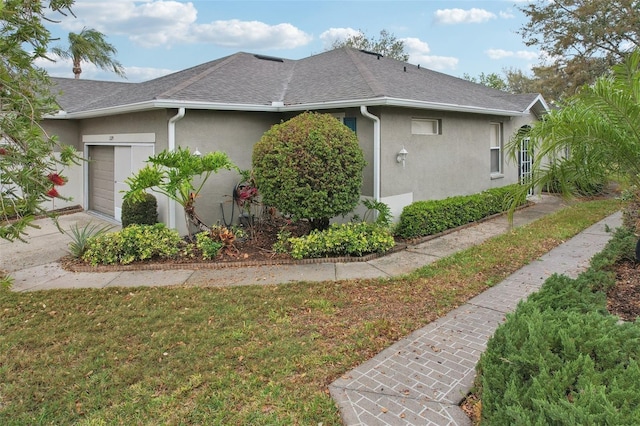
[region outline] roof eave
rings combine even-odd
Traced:
[[[361,99],[345,100],[326,102],[306,103],[292,105],[287,105],[280,109],[283,111],[293,111],[355,107],[364,106],[389,106],[442,111],[463,112],[489,115],[510,116],[520,116],[525,114],[524,112],[515,110],[508,110],[453,104],[431,102],[387,97],[377,97],[379,98]]]
[[[539,118],[550,111],[550,108],[542,96],[542,95],[538,94],[534,100],[530,103],[526,110],[526,112],[531,111],[535,114],[537,118]]]
[[[430,102],[386,97],[344,100],[334,101],[305,103],[290,105],[284,105],[279,102],[275,102],[270,105],[262,104],[244,104],[162,100],[149,101],[114,107],[76,112],[69,112],[61,111],[54,115],[47,116],[48,119],[77,119],[92,118],[158,109],[169,109],[180,108],[204,110],[223,110],[261,112],[288,112],[342,108],[351,108],[363,106],[389,106],[419,109],[470,113],[503,116],[520,116],[526,114],[521,111],[497,109],[463,105]]]
[[[244,111],[267,112],[278,112],[280,108],[276,106],[257,104],[241,104],[219,103],[169,100],[154,100],[120,106],[75,112],[70,112],[60,111],[56,114],[47,116],[44,118],[53,119],[78,119],[93,118],[159,109],[174,109],[179,108],[209,110],[229,110]]]

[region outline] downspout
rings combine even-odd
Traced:
[[[380,148],[381,142],[380,119],[368,111],[366,106],[360,106],[360,111],[363,116],[372,120],[374,125],[374,149],[373,170],[374,174],[373,179],[373,194],[375,201],[380,201]]]
[[[180,120],[184,117],[186,111],[184,107],[180,107],[176,115],[170,118],[168,124],[168,151],[173,152],[176,146],[176,138],[175,131],[176,127],[175,123]],[[175,215],[176,203],[174,199],[169,199],[168,204],[168,226],[171,230],[176,228],[176,220]]]

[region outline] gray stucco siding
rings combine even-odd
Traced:
[[[98,135],[121,134],[154,133],[156,142],[155,152],[159,152],[167,147],[167,124],[170,113],[165,110],[155,110],[126,114],[121,114],[112,116],[86,119],[80,120],[80,135]]]
[[[495,122],[503,123],[504,145],[512,132],[509,117],[494,117],[486,115],[436,111],[386,108],[382,113],[381,146],[381,194],[383,198],[412,192],[414,200],[440,199],[456,195],[466,195],[476,193],[493,187],[506,185],[517,182],[518,177],[517,166],[508,162],[503,150],[503,176],[498,179],[492,178],[490,171],[490,123]],[[414,135],[411,130],[411,121],[414,117],[441,120],[442,134],[430,135]],[[397,153],[404,147],[409,152],[404,169],[396,160]]]
[[[209,152],[220,151],[226,153],[234,164],[243,170],[251,168],[253,147],[265,132],[274,124],[280,122],[280,115],[271,113],[191,110],[187,110],[184,117],[176,123],[176,146],[187,147],[193,152],[197,149],[204,154]],[[210,177],[196,202],[196,211],[203,221],[209,225],[223,222],[221,203],[225,212],[225,220],[228,224],[232,219],[237,222],[238,210],[234,209],[232,218],[232,195],[235,185],[239,183],[240,177],[239,172],[222,170]],[[184,224],[184,214],[181,207],[177,206],[176,216],[180,231],[186,231]]]

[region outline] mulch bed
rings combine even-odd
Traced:
[[[635,321],[640,315],[640,264],[630,261],[626,261],[616,266],[616,286],[609,290],[607,294],[607,307],[610,312],[625,321]]]

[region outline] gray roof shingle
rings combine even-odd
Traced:
[[[185,103],[196,104],[203,108],[223,106],[231,110],[250,105],[267,110],[275,103],[290,107],[327,103],[367,102],[369,106],[390,99],[409,101],[427,106],[440,105],[443,109],[459,107],[481,110],[523,112],[539,95],[513,95],[448,75],[375,54],[344,47],[298,60],[281,59],[241,52],[152,80],[139,83],[128,83],[52,78],[59,95],[56,100],[67,114],[139,105],[143,108],[153,108],[153,103],[161,102],[165,105]]]

